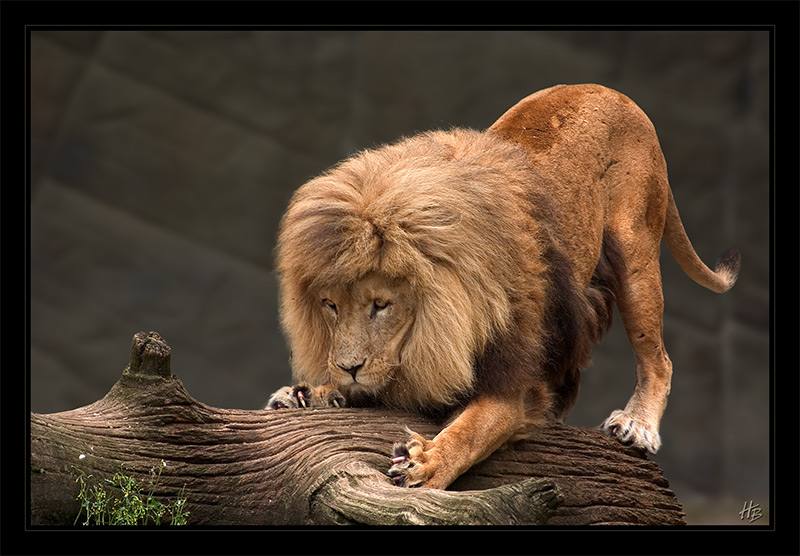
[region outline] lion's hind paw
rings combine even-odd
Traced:
[[[620,410],[616,410],[601,424],[600,429],[607,435],[617,439],[625,445],[631,445],[654,454],[658,451],[661,445],[661,439],[658,430],[653,428],[644,422],[636,419],[624,411]]]

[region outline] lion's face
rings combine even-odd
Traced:
[[[342,389],[373,392],[395,378],[395,374],[401,367],[403,349],[413,323],[415,313],[410,289],[405,281],[389,279],[379,274],[373,273],[346,287],[331,287],[319,291],[319,309],[330,334],[330,347],[327,363],[331,381]]]

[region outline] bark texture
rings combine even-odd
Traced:
[[[334,409],[263,411],[229,410],[210,407],[193,399],[169,369],[169,348],[156,333],[134,335],[130,364],[105,398],[88,406],[55,414],[31,414],[31,525],[72,525],[79,511],[76,478],[80,472],[106,478],[119,471],[144,479],[165,460],[155,497],[175,497],[183,487],[191,525],[559,525],[614,524],[685,525],[682,509],[657,465],[636,449],[625,447],[595,431],[557,425],[539,432],[535,437],[503,448],[462,476],[447,490],[397,488],[386,475],[394,441],[406,438],[405,426],[432,438],[441,426],[418,415],[380,409]]]

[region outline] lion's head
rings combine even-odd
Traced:
[[[382,148],[360,153],[298,188],[282,221],[277,249],[282,321],[291,347],[294,378],[318,384],[331,383],[351,397],[374,396],[386,403],[414,409],[450,403],[472,390],[474,359],[495,334],[509,327],[512,303],[509,296],[524,261],[539,248],[531,239],[536,229],[519,229],[520,222],[528,222],[522,184],[530,177],[524,155],[512,144],[472,130],[425,133]]]

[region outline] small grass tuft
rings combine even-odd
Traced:
[[[158,469],[151,469],[150,486],[149,492],[145,495],[143,486],[132,477],[120,472],[115,473],[113,477],[103,481],[118,495],[110,496],[102,485],[92,481],[93,475],[85,475],[82,471],[75,481],[81,485],[77,498],[81,505],[81,510],[75,520],[75,525],[85,515],[82,525],[162,525],[169,518],[169,525],[186,525],[189,512],[185,510],[186,504],[183,487],[179,493],[177,499],[166,505],[154,498],[153,494],[160,478],[162,469],[167,464],[162,460]]]

